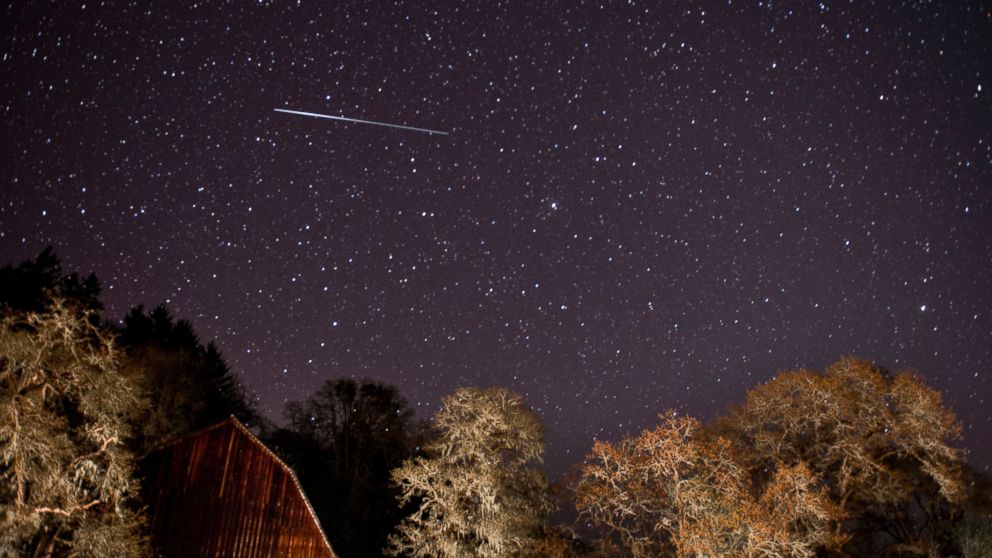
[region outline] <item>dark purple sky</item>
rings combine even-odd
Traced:
[[[555,472],[582,458],[595,436],[610,439],[648,427],[668,407],[710,419],[781,368],[824,367],[843,354],[856,354],[893,369],[917,368],[960,416],[976,464],[992,467],[992,116],[989,102],[992,24],[990,2],[677,2],[662,8],[655,2],[480,2],[460,3],[304,2],[163,3],[13,2],[3,9],[0,45],[0,254],[6,263],[32,257],[52,243],[69,270],[94,271],[103,280],[109,316],[121,317],[130,305],[167,303],[177,316],[189,318],[205,340],[213,339],[272,416],[331,377],[357,376],[396,384],[424,417],[433,413],[441,396],[462,385],[505,386],[522,392],[549,424],[549,462]],[[286,108],[450,131],[442,136],[275,113]]]

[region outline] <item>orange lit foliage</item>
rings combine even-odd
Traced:
[[[576,554],[573,550],[567,535],[559,530],[545,527],[541,530],[532,547],[530,553],[532,558],[573,558]]]
[[[960,452],[949,444],[960,437],[960,428],[952,411],[942,405],[940,393],[926,386],[918,376],[906,372],[892,376],[865,361],[846,357],[828,368],[824,374],[804,370],[779,374],[775,379],[750,391],[746,403],[722,424],[748,451],[748,468],[759,473],[781,466],[808,463],[817,476],[825,480],[832,499],[848,519],[837,525],[836,535],[850,540],[848,551],[863,555],[895,551],[934,556],[947,551],[940,546],[953,506],[965,496]],[[922,511],[928,521],[919,520]]]
[[[778,469],[761,495],[755,498],[750,475],[728,439],[702,435],[699,422],[691,417],[680,417],[671,412],[661,416],[662,424],[633,438],[626,438],[616,445],[598,441],[582,467],[580,479],[576,486],[576,503],[581,519],[608,529],[635,558],[652,558],[661,556],[804,557],[813,556],[817,548],[831,543],[830,524],[837,519],[834,508],[818,485],[820,480],[802,463]]]
[[[810,371],[786,372],[749,392],[745,405],[703,429],[696,419],[664,414],[661,426],[615,444],[597,442],[583,466],[574,491],[581,519],[594,526],[603,527],[636,558],[672,556],[806,557],[816,555],[870,556],[889,555],[943,556],[959,552],[954,533],[967,493],[961,453],[950,444],[960,437],[960,428],[952,411],[942,405],[940,394],[912,373],[889,374],[865,361],[846,357],[831,366],[822,374]]]

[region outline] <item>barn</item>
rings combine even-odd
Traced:
[[[153,451],[143,458],[141,468],[144,478],[144,498],[147,506],[152,543],[163,557],[206,558],[234,557],[249,558],[289,557],[300,558],[337,558],[330,545],[293,471],[274,454],[235,418],[231,417],[223,422],[186,436]]]

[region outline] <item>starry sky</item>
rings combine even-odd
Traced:
[[[548,468],[555,474],[583,458],[594,438],[615,439],[656,424],[656,414],[670,407],[707,419],[742,401],[746,390],[790,367],[821,369],[843,355],[865,356],[890,369],[916,368],[959,414],[974,464],[992,468],[992,115],[992,4],[988,2],[569,2],[398,2],[9,2],[0,21],[0,256],[16,263],[53,244],[67,270],[94,271],[103,283],[108,316],[119,319],[133,304],[167,304],[177,317],[188,318],[205,341],[212,338],[268,414],[278,418],[285,401],[304,397],[327,379],[350,376],[396,384],[422,417],[433,414],[441,396],[463,385],[502,386],[522,392],[548,424]],[[277,107],[447,131],[440,135],[277,113]]]

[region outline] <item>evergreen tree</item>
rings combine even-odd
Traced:
[[[49,245],[34,259],[26,260],[16,267],[9,263],[0,269],[0,306],[19,311],[42,312],[47,309],[55,298],[68,301],[82,308],[98,311],[103,308],[99,300],[101,289],[95,274],[91,274],[81,279],[76,272],[65,276],[53,248]]]
[[[124,327],[117,332],[128,359],[120,365],[123,373],[134,376],[146,392],[155,394],[154,404],[146,409],[140,418],[141,428],[134,442],[139,453],[154,445],[168,441],[179,435],[213,424],[233,414],[248,426],[262,426],[264,421],[248,398],[242,385],[231,371],[217,347],[212,342],[204,346],[199,340],[190,323],[184,320],[175,321],[166,308],[161,305],[147,314],[141,305],[132,309],[124,319]],[[45,312],[55,301],[87,311],[87,318],[95,325],[100,324],[100,284],[94,273],[82,279],[75,273],[66,275],[52,247],[48,247],[35,258],[27,260],[16,266],[8,264],[0,269],[0,312]]]
[[[155,395],[154,401],[141,418],[141,448],[146,449],[192,431],[208,426],[233,415],[250,427],[259,425],[262,419],[246,395],[242,385],[232,372],[213,342],[203,346],[189,322],[183,320],[175,321],[167,309],[161,305],[147,313],[142,306],[134,307],[124,319],[124,326],[120,332],[120,341],[127,354],[129,363],[146,389]]]

